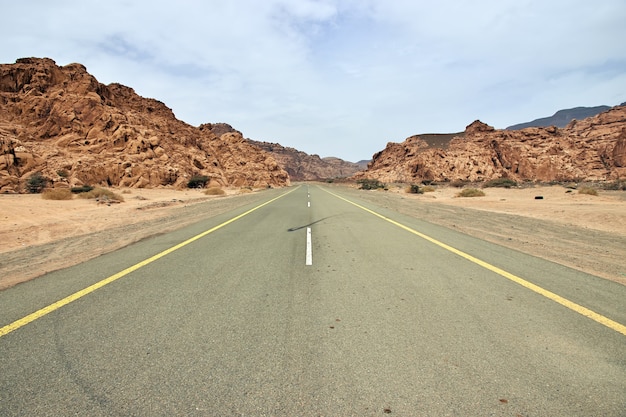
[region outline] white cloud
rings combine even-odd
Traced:
[[[626,36],[626,4],[621,0],[599,0],[592,3],[580,0],[499,0],[418,2],[410,0],[332,0],[130,1],[118,0],[86,2],[34,0],[3,5],[3,15],[8,17],[0,28],[0,62],[9,63],[23,56],[47,56],[62,64],[81,61],[102,83],[120,82],[134,88],[141,95],[157,98],[173,109],[179,118],[193,124],[222,121],[232,124],[250,138],[277,142],[323,156],[334,155],[353,160],[367,158],[391,140],[399,141],[414,133],[458,131],[477,118],[500,127],[551,114],[558,109],[581,105],[616,104],[626,100],[626,51],[621,45]]]

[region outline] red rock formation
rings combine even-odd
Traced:
[[[614,165],[621,168],[626,168],[626,129],[623,129],[610,155],[612,157]]]
[[[446,149],[431,147],[417,136],[411,137],[401,143],[389,143],[386,149],[374,155],[373,160],[368,166],[368,170],[355,175],[354,179],[369,178],[385,182],[457,181],[483,181],[505,177],[520,181],[608,181],[626,177],[626,107],[619,106],[596,116],[579,121],[574,121],[564,129],[554,127],[538,128],[528,128],[517,131],[497,130],[479,121],[474,122],[468,126],[463,136],[453,137]]]
[[[280,166],[288,172],[291,180],[296,181],[310,181],[349,177],[362,169],[360,165],[337,158],[331,157],[321,158],[317,155],[310,155],[301,151],[275,143],[261,142],[249,140],[250,143],[273,155]]]
[[[84,66],[75,63],[60,68],[50,59],[25,58],[9,65],[0,65],[0,192],[19,191],[27,178],[35,172],[40,172],[56,186],[73,186],[85,184],[137,187],[171,186],[184,187],[193,175],[207,175],[212,184],[262,187],[287,185],[289,181],[287,174],[270,155],[247,143],[239,132],[233,131],[217,135],[209,129],[193,127],[177,119],[169,108],[159,101],[138,96],[133,89],[117,84],[103,85],[87,72]]]

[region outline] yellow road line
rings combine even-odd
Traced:
[[[195,241],[219,229],[232,223],[257,210],[279,199],[300,188],[299,186],[249,210],[193,237],[187,240],[161,252],[130,267],[81,290],[74,293],[58,301],[32,313],[12,323],[0,328],[0,337],[12,332],[52,312],[121,278]]]
[[[327,190],[322,188],[326,192],[373,215],[422,238],[469,261],[489,270],[553,301],[567,308],[593,320],[601,324],[626,336],[626,326],[619,323],[589,309],[571,301],[554,293],[515,275],[459,250],[387,217]]]

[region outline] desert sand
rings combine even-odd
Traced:
[[[626,191],[600,191],[598,196],[583,195],[560,186],[517,189],[485,189],[486,197],[456,198],[459,188],[443,187],[422,195],[405,194],[401,188],[382,192],[345,189],[350,194],[426,220],[582,270],[626,285]],[[230,190],[225,197],[207,196],[198,190],[148,189],[114,190],[126,200],[117,204],[102,204],[92,200],[75,199],[67,201],[44,200],[40,195],[0,195],[0,290],[54,270],[66,267],[127,245],[154,234],[178,228],[210,215],[215,215],[264,198],[262,191],[240,195],[239,190]]]
[[[452,187],[440,188],[430,193],[426,193],[420,196],[422,201],[426,201],[486,211],[516,215],[552,221],[575,227],[594,229],[616,233],[626,237],[626,192],[618,191],[599,191],[597,196],[581,194],[577,191],[560,186],[512,189],[498,188],[488,188],[483,190],[486,195],[482,197],[462,198],[456,196],[460,190]]]

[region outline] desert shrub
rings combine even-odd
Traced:
[[[72,187],[70,190],[71,192],[76,194],[85,193],[92,191],[95,188],[89,185],[84,185],[82,186],[76,187]]]
[[[111,200],[121,202],[125,201],[122,196],[104,188],[97,187],[90,190],[92,191],[85,192],[78,194],[79,198],[90,199],[96,199]]]
[[[415,194],[423,194],[424,192],[422,188],[415,184],[410,184],[412,185],[407,186],[405,190],[406,193]]]
[[[204,188],[209,180],[208,176],[195,175],[188,181],[187,186],[189,188]]]
[[[211,187],[204,191],[204,194],[208,195],[212,195],[216,196],[220,195],[224,195],[226,194],[224,190],[218,187]]]
[[[69,172],[67,170],[63,169],[60,169],[56,172],[59,177],[63,178],[67,178],[69,176]]]
[[[428,185],[421,188],[424,193],[429,192],[433,192],[437,189],[434,186]]]
[[[581,187],[578,191],[579,194],[582,194],[596,196],[598,195],[598,193],[596,189],[591,187]]]
[[[460,197],[478,197],[485,196],[485,193],[481,190],[474,188],[467,188],[465,189],[464,189],[455,196]]]
[[[41,193],[48,183],[48,179],[43,176],[41,172],[36,172],[29,177],[26,183],[26,188],[29,193]]]
[[[497,178],[499,179],[494,179],[486,182],[483,186],[483,188],[488,188],[492,187],[505,188],[517,187],[518,186],[517,182],[511,179],[507,178]]]
[[[359,185],[359,189],[366,190],[370,190],[385,189],[385,185],[379,181],[374,179],[360,179],[362,180],[357,180],[357,184]]]
[[[49,189],[45,190],[42,194],[42,198],[48,200],[72,200],[73,196],[72,192],[66,188],[59,189]]]

